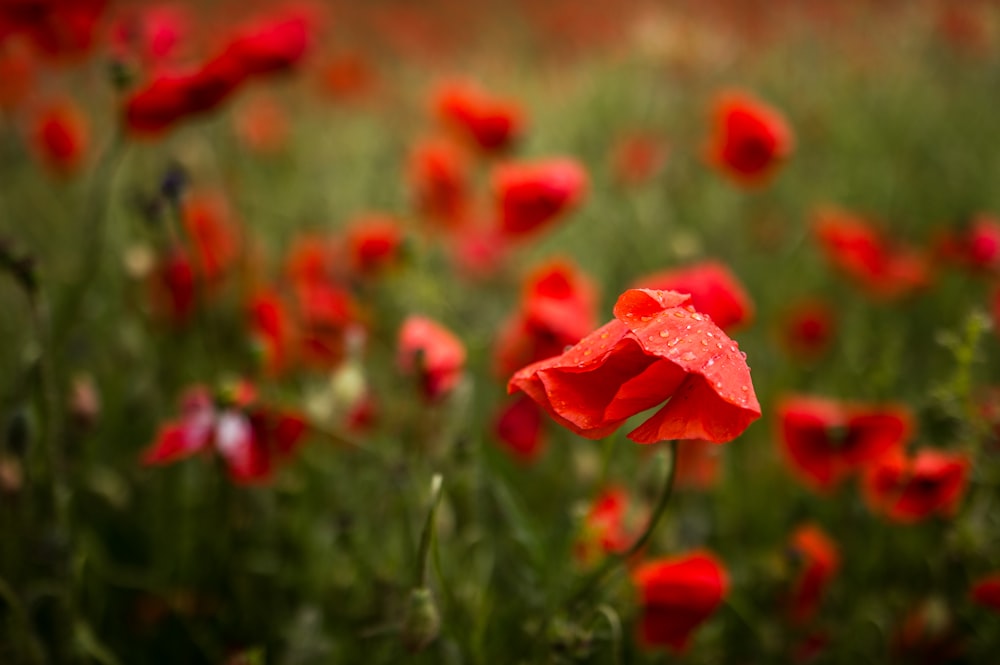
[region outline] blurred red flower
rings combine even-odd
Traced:
[[[508,392],[524,391],[564,427],[593,440],[610,434],[630,417],[667,401],[666,405],[628,435],[634,442],[649,443],[673,439],[704,439],[722,443],[737,437],[761,414],[744,355],[723,331],[692,307],[688,296],[674,292],[633,289],[621,294],[615,307],[615,319],[593,332],[563,354],[522,368],[509,381]]]
[[[823,300],[817,299],[807,299],[798,302],[789,307],[781,318],[779,334],[783,348],[795,356],[806,358],[815,358],[823,354],[828,348],[835,333],[836,321],[833,307]]]
[[[713,108],[713,128],[708,147],[708,160],[725,175],[741,185],[760,185],[768,182],[777,169],[790,155],[794,147],[794,140],[792,132],[784,118],[778,111],[747,93],[733,91],[718,95]]]
[[[441,84],[433,93],[432,106],[437,117],[460,133],[484,152],[499,152],[508,148],[522,135],[524,122],[523,113],[519,105],[513,101],[493,96],[471,83],[462,81]]]
[[[500,214],[500,226],[504,233],[511,236],[520,236],[536,231],[549,224],[580,203],[588,186],[587,172],[577,160],[566,158],[555,158],[549,160],[533,162],[510,162],[500,165],[493,171],[492,180],[493,190]]]
[[[161,465],[173,463],[203,451],[213,450],[223,459],[233,482],[240,484],[254,484],[268,481],[273,473],[276,463],[294,453],[309,427],[304,418],[296,412],[279,410],[261,404],[257,401],[252,387],[240,386],[235,394],[224,400],[214,400],[206,388],[198,386],[189,390],[183,398],[180,418],[162,425],[153,443],[141,457],[144,465]]]
[[[461,148],[448,141],[437,139],[418,143],[411,154],[408,163],[408,178],[418,210],[429,220],[449,229],[460,226],[465,222],[470,200],[469,169],[468,158]]]
[[[820,247],[831,263],[855,281],[874,297],[886,299],[899,298],[929,285],[931,278],[930,267],[926,257],[912,249],[890,242],[880,234],[870,222],[858,216],[834,210],[825,210],[817,215],[813,225],[814,232]]]
[[[457,385],[461,377],[465,362],[465,348],[461,341],[451,332],[439,324],[423,316],[412,315],[404,321],[399,333],[398,348],[398,364],[404,373],[417,375],[424,396],[429,400],[438,400],[447,396]]]
[[[602,490],[592,503],[584,519],[581,535],[574,547],[574,555],[577,561],[585,567],[596,563],[607,554],[626,552],[635,538],[626,524],[626,518],[629,511],[629,498],[627,492],[620,486],[610,486]]]
[[[108,0],[4,0],[0,5],[0,36],[12,33],[25,35],[41,54],[55,58],[71,58],[80,57],[88,53],[93,45],[101,17],[108,4]]]
[[[714,442],[695,439],[683,443],[677,447],[675,463],[676,467],[675,476],[675,486],[680,489],[701,490],[707,490],[715,486],[719,476],[721,459],[721,448]]]
[[[507,376],[528,364],[558,355],[569,345],[577,343],[596,326],[596,289],[592,281],[574,264],[565,259],[553,259],[537,267],[526,279],[519,308],[503,325],[497,339],[495,364],[499,374]]]
[[[752,320],[754,312],[753,304],[742,285],[731,271],[722,263],[712,260],[708,260],[679,268],[653,273],[637,280],[632,287],[674,291],[690,295],[692,304],[698,312],[708,315],[716,325],[728,332],[747,324]]]
[[[727,571],[712,553],[701,551],[679,557],[654,560],[641,565],[633,573],[632,578],[638,594],[641,611],[639,630],[640,641],[647,647],[668,646],[678,653],[686,650],[694,631],[714,614],[727,594],[729,586]]]
[[[133,135],[144,136],[155,136],[164,132],[182,120],[206,113],[218,107],[231,96],[244,81],[245,75],[238,63],[228,58],[215,58],[199,68],[178,72],[163,72],[130,93],[124,103],[124,122]]]
[[[901,523],[910,523],[920,521],[933,515],[950,516],[956,511],[964,493],[971,463],[964,454],[950,453],[924,448],[911,457],[906,457],[900,452],[881,460],[866,472],[864,486],[866,499],[872,511]]]
[[[242,144],[257,153],[268,154],[279,153],[287,144],[290,131],[289,120],[286,111],[274,98],[266,96],[258,96],[241,106],[234,119],[236,132]]]
[[[976,272],[996,272],[1000,266],[1000,220],[990,214],[979,214],[970,219],[958,229],[950,229],[939,234],[935,241],[936,255],[940,258]]]
[[[88,126],[84,115],[74,103],[65,100],[51,103],[41,109],[34,119],[31,135],[34,149],[42,162],[52,171],[61,175],[69,175],[77,171],[83,163],[89,144]]]
[[[292,68],[305,56],[310,44],[312,30],[309,19],[304,14],[290,13],[266,18],[244,29],[230,41],[222,56],[237,61],[244,76],[253,77],[283,72]]]
[[[375,90],[377,83],[377,76],[372,63],[360,53],[350,52],[343,52],[331,56],[323,66],[321,70],[322,84],[325,91],[335,99],[340,101],[360,99],[370,94]]]
[[[300,331],[299,354],[302,361],[309,365],[324,368],[331,368],[341,361],[344,356],[347,330],[359,319],[358,306],[351,294],[343,287],[335,283],[326,281],[302,281],[293,285],[297,307],[296,313]]]
[[[189,255],[184,249],[178,247],[166,251],[157,259],[150,276],[149,291],[153,313],[164,318],[173,325],[182,326],[188,322],[195,312],[198,300],[198,288],[195,270]]]
[[[296,331],[292,317],[287,305],[275,289],[261,288],[251,297],[247,306],[251,333],[262,349],[264,367],[269,374],[276,375],[284,371],[293,361],[295,354]]]
[[[617,181],[626,185],[637,186],[649,181],[662,169],[667,160],[668,150],[663,140],[653,134],[639,133],[632,133],[622,137],[613,145],[610,159],[612,171]]]
[[[146,63],[155,66],[171,60],[181,43],[188,37],[191,30],[191,20],[186,11],[175,5],[163,4],[154,4],[135,7],[123,12],[111,28],[111,44],[120,57],[126,57],[133,53]]]
[[[346,232],[346,239],[348,259],[353,270],[358,275],[375,275],[398,263],[402,259],[403,243],[403,232],[399,221],[387,215],[372,214],[355,219],[350,223]]]
[[[900,405],[872,406],[847,404],[820,398],[804,396],[791,396],[783,399],[778,405],[777,412],[779,441],[786,459],[797,476],[809,486],[820,491],[826,491],[839,484],[844,477],[873,464],[891,452],[900,449],[908,437],[912,428],[912,419],[908,410]]]
[[[1000,613],[1000,572],[996,572],[976,580],[970,591],[971,598],[974,602],[991,610],[996,613]]]
[[[187,238],[191,241],[200,274],[207,284],[217,281],[233,268],[239,256],[240,244],[239,229],[227,199],[218,191],[203,191],[190,194],[185,198],[182,209],[182,218]]]
[[[505,404],[495,419],[494,428],[495,437],[514,458],[523,463],[532,463],[540,456],[544,449],[545,440],[543,431],[542,412],[538,405],[523,394]]]
[[[795,567],[798,572],[792,591],[790,601],[791,618],[798,623],[807,622],[815,613],[824,594],[840,565],[840,559],[837,547],[827,534],[815,524],[807,524],[798,528],[791,537],[790,550],[795,560]]]

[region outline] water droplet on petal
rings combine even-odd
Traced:
[[[659,334],[660,337],[664,338],[668,337],[671,333],[669,331],[665,330],[661,330]]]
[[[693,352],[688,351],[681,356],[682,360],[688,361],[692,361],[695,360],[696,356]]]
[[[680,310],[676,310],[673,315],[678,318],[687,318],[687,316],[684,312]]]
[[[723,344],[718,342],[717,341],[716,345],[718,349],[722,349],[723,348]]]
[[[742,385],[741,388],[742,391],[747,392],[749,389],[747,385]]]
[[[714,336],[712,332],[708,332],[706,333],[709,338],[714,338]]]

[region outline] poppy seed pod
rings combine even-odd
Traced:
[[[439,612],[431,590],[425,587],[411,589],[401,635],[404,646],[411,652],[419,652],[428,647],[440,634],[441,621]]]

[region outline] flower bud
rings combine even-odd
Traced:
[[[421,651],[431,644],[439,635],[441,624],[440,615],[432,593],[429,588],[419,587],[411,590],[401,636],[405,647],[412,652],[417,652]]]

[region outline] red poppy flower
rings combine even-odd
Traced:
[[[523,130],[523,114],[520,106],[509,100],[494,97],[472,84],[465,82],[453,82],[442,86],[434,93],[433,106],[437,116],[463,134],[481,149],[488,152],[496,152],[509,148],[519,137]]]
[[[970,594],[973,601],[997,613],[1000,613],[1000,572],[996,572],[979,579],[973,584]]]
[[[123,14],[115,23],[111,32],[112,44],[116,52],[126,58],[133,53],[147,63],[154,65],[168,61],[191,31],[191,20],[187,13],[178,7],[168,5],[139,6]]]
[[[277,292],[272,289],[260,289],[252,296],[248,305],[248,310],[251,333],[261,346],[263,354],[263,365],[270,374],[279,374],[289,366],[294,355],[295,345],[295,333],[293,321],[286,305]]]
[[[533,271],[526,280],[519,309],[501,328],[496,351],[496,365],[500,375],[509,375],[527,364],[558,355],[568,346],[577,343],[596,326],[596,288],[587,276],[568,260],[556,259],[543,264]]]
[[[667,159],[667,149],[662,140],[653,135],[641,133],[634,133],[623,137],[613,146],[610,160],[613,173],[618,181],[626,185],[639,185],[649,181],[662,169]]]
[[[633,581],[638,593],[641,610],[639,634],[642,643],[649,647],[668,646],[678,653],[686,650],[694,631],[714,614],[728,593],[728,576],[722,564],[710,552],[696,552],[680,557],[663,559],[647,562],[633,572]]]
[[[287,144],[290,130],[288,117],[283,107],[270,97],[260,96],[243,105],[234,119],[236,132],[243,145],[255,152],[265,154],[279,153]]]
[[[934,597],[920,601],[908,610],[892,636],[891,641],[892,662],[919,663],[923,665],[943,665],[959,663],[965,660],[964,630],[960,632],[947,604],[941,598]]]
[[[49,104],[35,117],[31,135],[35,150],[44,164],[54,172],[63,175],[68,175],[78,170],[82,164],[87,150],[89,140],[86,120],[79,108],[67,101]]]
[[[677,447],[676,454],[675,486],[680,489],[701,490],[707,490],[715,486],[719,475],[721,462],[720,447],[713,442],[695,439],[685,442]]]
[[[322,68],[322,85],[326,92],[339,101],[359,99],[371,93],[376,88],[377,78],[372,63],[360,53],[342,52],[331,57]]]
[[[408,179],[419,211],[430,220],[442,226],[454,228],[461,225],[465,221],[469,205],[469,168],[467,156],[460,148],[449,142],[441,140],[432,140],[417,144],[410,156],[408,164]]]
[[[541,409],[530,399],[523,395],[505,404],[495,420],[494,430],[497,440],[519,461],[530,464],[536,460],[544,449],[545,443]]]
[[[790,548],[797,562],[798,575],[793,585],[790,610],[793,620],[800,623],[807,621],[814,615],[824,594],[840,565],[839,553],[835,544],[817,525],[807,524],[797,529],[792,536]]]
[[[926,258],[914,250],[888,242],[867,220],[842,212],[829,210],[820,213],[814,223],[814,231],[821,248],[831,263],[860,285],[874,297],[888,299],[902,297],[927,286],[930,282],[930,269]]]
[[[876,462],[904,444],[912,428],[911,415],[905,407],[892,405],[882,407],[845,404],[814,397],[794,396],[783,399],[777,410],[779,440],[786,458],[794,472],[809,486],[821,491],[832,489],[846,476]]]
[[[794,147],[793,135],[784,118],[778,111],[750,95],[740,92],[731,92],[720,95],[717,99],[713,110],[714,120],[713,132],[708,146],[708,160],[722,172],[741,185],[758,185],[766,183],[773,175],[779,165],[789,157]]]
[[[628,435],[634,442],[649,443],[673,439],[704,439],[722,443],[738,436],[761,414],[744,355],[723,331],[691,306],[689,296],[673,292],[631,289],[620,296],[614,309],[615,318],[560,355],[528,366],[515,373],[508,385],[509,392],[524,391],[564,427],[593,440],[610,434],[630,417],[667,401],[666,405]]]
[[[910,459],[899,453],[883,459],[866,472],[864,486],[866,499],[872,511],[883,515],[894,521],[905,523],[917,522],[933,515],[949,516],[956,511],[964,493],[968,477],[970,463],[966,455],[923,448]]]
[[[41,54],[55,58],[69,58],[83,56],[92,48],[100,19],[107,5],[107,0],[4,0],[0,5],[0,37],[8,32],[24,34]]]
[[[996,272],[1000,266],[1000,220],[988,214],[981,214],[974,217],[957,230],[950,230],[941,234],[936,241],[936,254],[943,259],[977,272]]]
[[[708,315],[716,325],[728,332],[750,322],[753,317],[753,304],[742,285],[729,269],[721,263],[709,260],[683,267],[655,273],[641,278],[635,282],[634,287],[674,291],[691,295],[691,303],[699,313]]]
[[[358,321],[358,306],[348,291],[339,285],[330,282],[314,281],[294,284],[297,304],[297,316],[300,327],[300,358],[308,365],[324,368],[334,367],[342,359],[345,351],[345,336],[350,326]]]
[[[305,15],[286,15],[267,19],[246,29],[230,42],[224,53],[225,57],[235,60],[245,76],[254,77],[286,71],[296,65],[305,55],[309,46],[311,34],[311,25]]]
[[[524,163],[506,163],[496,168],[492,175],[492,184],[500,215],[500,228],[509,236],[521,236],[535,231],[551,223],[577,205],[583,197],[588,184],[587,173],[578,161],[567,158],[557,158],[543,161]]]
[[[629,511],[629,500],[627,492],[622,487],[612,486],[604,489],[592,503],[585,517],[581,536],[574,548],[574,557],[584,566],[592,565],[608,554],[625,552],[631,545],[635,538],[626,524],[626,518]]]
[[[334,277],[335,269],[341,260],[336,244],[330,238],[319,235],[303,235],[295,238],[292,243],[285,260],[285,273],[288,279],[296,286],[301,286],[319,283],[326,283]]]
[[[461,377],[465,361],[465,348],[461,341],[448,330],[426,317],[412,315],[405,320],[400,330],[398,344],[398,363],[403,372],[410,374],[417,373],[424,396],[430,400],[440,399],[448,395],[457,385]]]
[[[277,410],[258,404],[252,393],[236,396],[225,404],[214,402],[207,389],[199,386],[189,390],[183,399],[181,417],[161,427],[153,444],[143,455],[142,460],[145,465],[164,465],[186,458],[203,451],[213,450],[224,460],[233,483],[251,484],[269,481],[277,461],[286,458],[294,452],[308,428],[306,421],[297,413]]]
[[[364,275],[374,275],[397,263],[401,257],[403,242],[403,233],[399,222],[391,217],[380,215],[370,215],[353,220],[346,233],[348,257],[355,274]]]
[[[165,318],[174,325],[182,325],[188,322],[196,309],[198,297],[198,290],[195,269],[188,255],[183,249],[177,248],[167,252],[157,260],[150,277],[150,296],[153,310],[156,314]]]
[[[231,96],[244,81],[245,75],[238,62],[228,57],[216,57],[197,69],[176,73],[163,73],[131,93],[124,103],[124,121],[133,134],[141,136],[152,136],[162,133],[182,120],[206,113],[218,107]]]
[[[784,314],[781,318],[780,336],[783,347],[793,355],[806,358],[815,358],[823,354],[828,348],[835,331],[835,315],[832,306],[820,299],[807,299],[794,304]]]
[[[184,199],[182,218],[187,237],[191,240],[201,275],[206,282],[218,281],[233,267],[238,257],[239,249],[239,233],[230,207],[224,196],[217,192],[202,192],[191,194]]]

